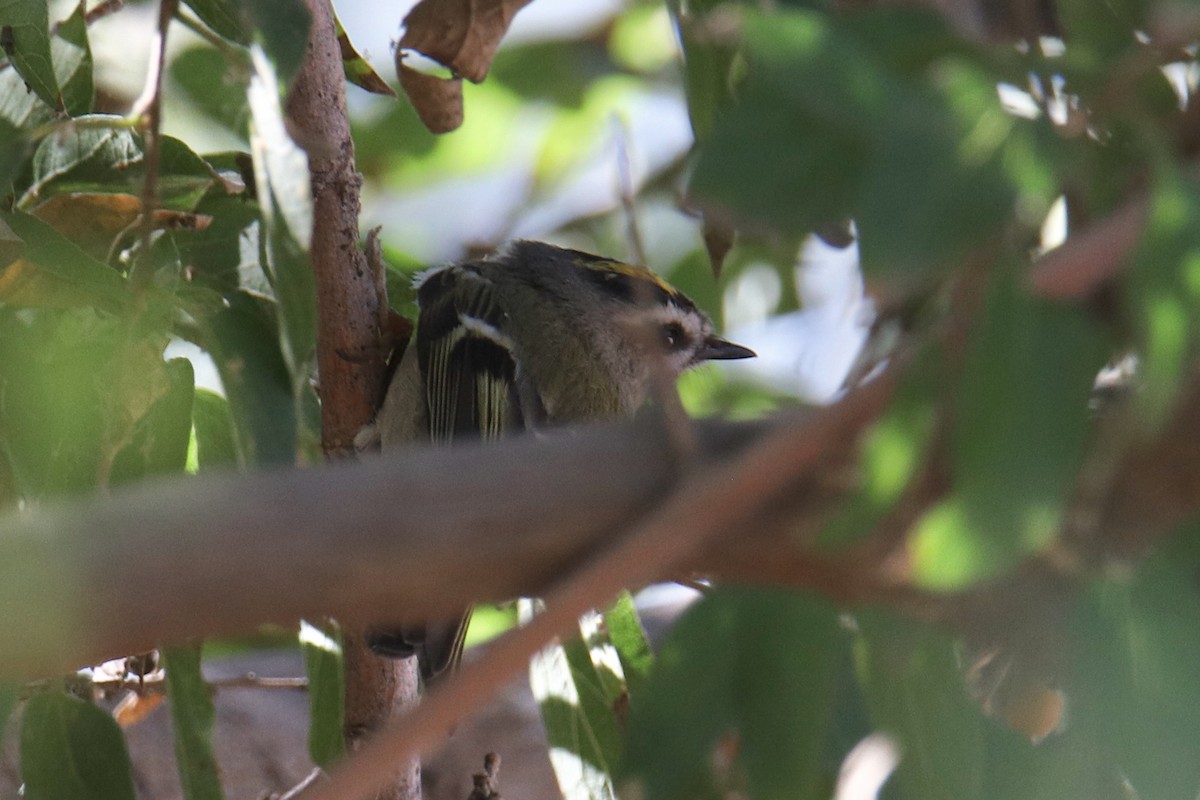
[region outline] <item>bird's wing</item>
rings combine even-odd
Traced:
[[[529,414],[522,413],[522,397],[528,406],[530,392],[518,388],[518,367],[511,340],[504,333],[504,310],[497,304],[493,285],[468,264],[445,268],[427,276],[419,287],[420,314],[416,340],[420,374],[424,388],[430,441],[441,444],[472,437],[491,441],[524,427]],[[427,683],[459,663],[471,613],[469,609],[457,621],[408,624],[395,629],[372,631],[369,638],[376,652],[397,657],[416,654],[423,678]]]
[[[421,310],[417,336],[418,355],[425,387],[430,437],[436,444],[464,438],[496,439],[513,430],[524,428],[516,377],[518,369],[512,342],[504,332],[504,310],[497,304],[493,284],[468,265],[458,265],[432,274],[420,285],[419,296]]]

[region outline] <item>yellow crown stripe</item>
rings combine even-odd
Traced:
[[[680,295],[679,291],[665,281],[656,274],[647,268],[613,260],[600,259],[592,260],[585,260],[577,259],[576,264],[585,268],[597,271],[611,271],[634,280],[645,280],[660,289],[669,296],[676,297]]]

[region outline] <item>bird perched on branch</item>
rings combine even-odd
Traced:
[[[419,314],[415,342],[406,348],[368,438],[376,437],[385,453],[419,440],[442,444],[471,439],[493,440],[516,433],[568,423],[597,421],[632,416],[646,402],[656,370],[672,378],[707,360],[752,358],[753,351],[717,336],[709,319],[692,301],[645,268],[539,242],[518,241],[492,257],[434,269],[417,276]],[[426,682],[458,662],[470,612],[454,623],[371,631],[367,639],[374,652],[393,657],[417,656]]]

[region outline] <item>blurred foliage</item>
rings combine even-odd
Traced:
[[[719,327],[810,316],[799,254],[813,233],[853,242],[879,312],[875,362],[909,361],[891,406],[863,436],[857,478],[814,542],[824,558],[856,553],[901,521],[895,581],[934,604],[1018,579],[1036,559],[1070,565],[1070,592],[992,611],[986,622],[936,626],[882,607],[847,612],[814,595],[723,587],[705,593],[652,658],[629,598],[583,621],[583,636],[541,655],[534,674],[561,778],[577,796],[829,798],[863,746],[889,741],[899,763],[885,764],[883,798],[1177,798],[1200,792],[1200,701],[1191,674],[1200,656],[1199,530],[1187,526],[1140,563],[1065,538],[1075,494],[1127,448],[1163,430],[1195,372],[1200,296],[1200,187],[1196,175],[1199,18],[1174,0],[960,3],[939,13],[887,3],[636,1],[589,30],[523,39],[499,50],[485,83],[465,86],[466,124],[443,138],[427,133],[406,101],[350,89],[353,134],[364,183],[364,228],[382,222],[392,306],[411,313],[410,277],[418,269],[527,235],[627,259],[639,255],[711,313]],[[161,475],[303,465],[319,460],[307,161],[282,118],[281,91],[299,66],[309,17],[301,0],[191,0],[180,14],[194,35],[173,50],[167,70],[167,115],[149,234],[141,224],[147,141],[110,75],[114,23],[149,9],[136,3],[99,22],[86,4],[0,3],[0,506],[17,512]],[[17,706],[22,777],[27,798],[133,797],[121,730],[100,707],[53,684],[19,701],[17,688],[0,683],[0,722]],[[1146,223],[1118,277],[1088,303],[1035,297],[1029,290],[1030,259],[1047,243],[1040,226],[1061,199],[1074,236],[1131,202],[1146,203]],[[165,658],[184,796],[220,797],[210,742],[213,715],[195,646],[174,646]],[[312,701],[311,757],[324,766],[342,757],[341,661],[336,624],[304,628]],[[798,401],[793,393],[736,383],[708,370],[687,375],[680,388],[691,412],[749,418]],[[1127,393],[1129,432],[1100,437],[1092,382],[1109,359],[1135,352],[1137,389]],[[713,280],[705,234],[738,230],[719,280]],[[512,610],[477,615],[476,639],[513,624]],[[347,40],[346,72],[371,85],[371,66]],[[785,340],[785,378],[797,387],[801,343]],[[179,339],[197,345],[208,361],[163,357]]]

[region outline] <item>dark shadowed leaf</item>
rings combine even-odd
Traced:
[[[735,79],[733,67],[740,43],[730,30],[724,37],[712,32],[710,14],[721,4],[705,2],[684,4],[678,0],[670,0],[667,4],[682,48],[684,83],[692,129],[697,141],[704,141],[712,129],[717,117],[732,101]]]
[[[188,7],[211,29],[223,37],[239,44],[245,45],[249,44],[249,26],[243,11],[243,5],[235,0],[185,0]]]
[[[902,752],[897,777],[907,798],[926,800],[966,800],[983,797],[984,759],[984,726],[989,724],[982,716],[976,703],[968,696],[954,641],[942,633],[885,613],[865,612],[855,615],[860,635],[856,644],[858,673],[875,728],[894,737]]]
[[[858,223],[864,269],[898,271],[945,266],[961,256],[982,237],[1000,228],[1012,204],[1012,191],[998,161],[1010,122],[995,97],[994,82],[974,74],[963,56],[967,51],[924,13],[890,10],[840,17],[805,11],[758,15],[746,12],[744,31],[745,80],[737,86],[737,102],[721,115],[701,150],[691,189],[704,206],[728,214],[751,230],[772,229],[800,235],[835,220],[855,217]],[[876,31],[900,20],[923,32],[909,51]],[[937,56],[940,83],[904,71],[931,64]],[[958,146],[970,129],[972,147]]]
[[[24,241],[16,234],[5,220],[0,219],[0,271],[16,260],[24,249]]]
[[[937,394],[944,378],[941,362],[943,354],[940,348],[932,347],[921,354],[917,362],[904,373],[899,390],[886,412],[868,431],[863,441],[860,486],[847,498],[839,512],[826,523],[819,540],[819,545],[834,547],[856,542],[872,534],[887,513],[899,500],[916,475],[928,450],[936,416]]]
[[[7,725],[10,716],[16,705],[20,691],[20,685],[13,683],[0,683],[0,741],[3,741],[3,735]]]
[[[90,703],[56,690],[38,693],[28,701],[23,712],[20,741],[21,777],[25,785],[25,797],[31,800],[134,800],[134,790],[129,759],[122,732],[109,713]]]
[[[213,751],[212,743],[215,714],[211,690],[205,681],[201,671],[201,644],[197,642],[191,644],[167,647],[162,650],[163,665],[165,670],[168,700],[171,716],[176,761],[185,800],[221,800],[224,796],[221,786],[218,766]]]
[[[846,644],[832,607],[811,596],[764,590],[723,588],[712,591],[686,613],[661,649],[641,699],[633,708],[627,739],[626,774],[639,780],[648,800],[714,797],[731,775],[714,776],[713,767],[729,756],[721,753],[722,737],[737,736],[725,749],[736,752],[734,773],[744,775],[752,798],[828,798],[833,781],[824,762],[832,708],[836,666],[842,662]]]
[[[55,74],[51,51],[48,8],[46,2],[30,2],[26,0],[1,0],[0,5],[0,25],[11,31],[11,46],[6,53],[14,71],[22,78],[27,87],[39,97],[42,102],[55,109],[61,108],[58,83]]]
[[[1182,174],[1161,170],[1156,176],[1146,226],[1136,252],[1130,281],[1125,284],[1140,341],[1138,375],[1141,386],[1135,397],[1140,409],[1139,420],[1149,430],[1162,424],[1174,403],[1179,382],[1188,375],[1195,352],[1197,311],[1200,306],[1200,233],[1193,221],[1200,212],[1200,185]]]
[[[279,82],[272,88],[285,90],[291,83],[303,60],[307,46],[311,17],[307,7],[302,0],[249,0],[243,4],[253,24],[255,31],[255,40],[261,44],[263,50],[273,66]]]
[[[194,387],[194,377],[191,362],[182,358],[176,358],[164,365],[168,387],[135,426],[131,441],[118,454],[113,465],[111,480],[113,484],[135,482],[153,476],[162,476],[182,473],[185,466],[192,422]]]
[[[0,192],[9,193],[11,189],[11,185],[28,156],[33,150],[33,144],[18,128],[14,123],[4,117],[0,110]],[[0,96],[3,92],[3,73],[0,73]]]
[[[50,43],[57,80],[61,90],[62,102],[67,113],[73,117],[89,114],[92,110],[94,96],[93,65],[87,30],[84,3],[79,3],[68,18],[58,24],[56,34]]]
[[[1098,581],[1072,620],[1072,672],[1066,686],[1070,699],[1070,726],[1090,729],[1114,767],[1126,776],[1141,800],[1161,800],[1196,796],[1200,789],[1200,745],[1195,734],[1200,728],[1200,687],[1195,680],[1194,665],[1200,661],[1200,600],[1195,577],[1200,566],[1200,529],[1193,524],[1146,564],[1131,581]]]
[[[206,160],[197,154],[184,142],[174,137],[162,136],[160,145],[159,182],[160,202],[164,207],[190,210],[194,209],[204,194],[220,181],[218,174]],[[138,168],[135,172],[135,179],[140,183],[143,179],[144,171]]]
[[[249,58],[242,50],[230,57],[210,47],[197,46],[182,52],[171,61],[169,72],[172,80],[202,113],[242,137],[247,137],[247,127],[249,120],[246,87],[250,72]]]
[[[239,293],[230,297],[228,308],[212,317],[206,323],[212,334],[211,352],[220,374],[233,420],[240,463],[246,466],[290,465],[295,462],[297,425],[295,407],[289,374],[280,352],[275,324],[263,302]]]
[[[0,313],[0,383],[5,401],[0,407],[0,433],[16,484],[24,495],[37,498],[86,491],[96,486],[106,423],[102,390],[85,376],[100,374],[112,360],[119,333],[117,323],[88,308],[59,315],[41,311],[22,320],[12,313]],[[40,424],[30,425],[29,420],[38,420]]]
[[[1111,353],[1101,330],[1078,309],[1033,299],[1020,288],[1016,271],[1002,269],[995,277],[966,356],[952,445],[952,470],[956,495],[932,510],[918,526],[912,553],[918,581],[930,587],[960,587],[1010,567],[1016,560],[1049,544],[1057,531],[1063,507],[1082,461],[1090,427],[1086,406],[1097,373]]]

